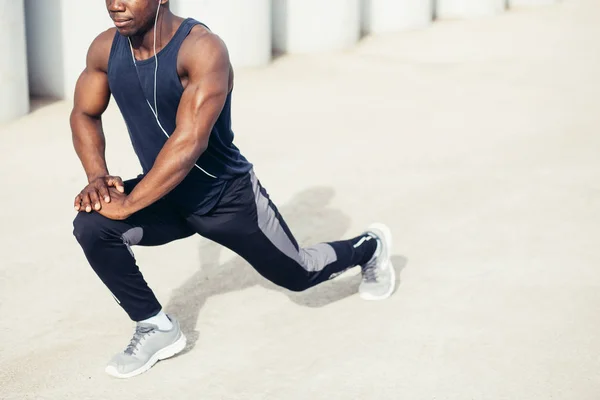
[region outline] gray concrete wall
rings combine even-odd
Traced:
[[[31,82],[30,91],[32,95],[72,99],[76,82],[79,76],[85,67],[86,55],[90,44],[99,33],[113,26],[106,9],[105,3],[101,1],[59,0],[26,0],[27,31],[28,37],[27,45],[28,59],[28,72]]]
[[[210,29],[220,36],[225,42],[228,48],[232,64],[236,67],[254,67],[267,65],[271,60],[271,0],[186,0],[171,0],[171,8],[173,12],[183,17],[192,17],[208,25]]]
[[[499,14],[509,7],[555,4],[558,0],[245,0],[170,0],[174,12],[185,17],[193,17],[205,23],[226,41],[235,68],[265,66],[272,60],[272,52],[289,53],[313,53],[342,51],[351,48],[359,41],[361,33],[374,34],[427,27],[433,22],[433,18],[450,19],[474,18]],[[29,109],[27,95],[72,99],[76,82],[85,65],[86,55],[90,44],[99,33],[113,26],[105,7],[105,2],[86,0],[0,0],[2,6],[0,20],[10,34],[0,39],[0,50],[11,55],[0,60],[1,113],[4,120],[21,115]],[[26,29],[26,55],[22,49]],[[25,9],[25,26],[22,11],[23,5]]]
[[[522,6],[524,7],[539,6],[555,4],[561,0],[508,0],[509,2],[509,6],[512,7],[520,7]]]
[[[375,34],[423,28],[432,23],[434,0],[363,0],[362,19],[362,27],[364,33],[371,33]]]
[[[442,19],[458,19],[484,17],[498,14],[504,11],[506,7],[506,0],[436,0],[436,17]]]
[[[25,0],[27,40],[28,74],[30,85],[30,93],[35,96],[52,97],[62,98],[65,94],[64,87],[64,63],[62,31],[63,24],[62,17],[62,7],[60,1],[50,0]]]
[[[26,47],[24,21],[24,9],[23,0],[0,0],[0,24],[5,32],[0,37],[0,87],[0,123],[7,122],[26,114],[29,110],[28,85],[26,58]]]
[[[288,53],[308,53],[343,50],[352,47],[359,40],[361,28],[361,0],[273,0],[273,40],[274,48],[278,51]]]
[[[63,8],[62,12],[63,17],[64,75],[64,83],[65,97],[71,99],[73,95],[77,79],[85,67],[87,52],[91,43],[98,34],[103,31],[114,26],[107,12],[104,1],[76,0],[62,0]]]

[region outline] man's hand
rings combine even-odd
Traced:
[[[111,193],[124,193],[124,185],[122,179],[119,177],[107,175],[93,179],[76,197],[74,203],[75,210],[90,212],[93,210],[100,211],[103,207],[101,200],[102,198],[106,204],[110,203],[114,196],[111,196],[109,189],[111,186],[117,189]]]
[[[128,218],[134,211],[129,205],[127,201],[128,197],[120,191],[112,187],[107,190],[109,191],[112,201],[109,203],[107,203],[102,206],[102,208],[97,212],[107,218],[114,220],[124,220]]]

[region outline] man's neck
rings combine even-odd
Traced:
[[[180,19],[171,13],[169,9],[165,8],[160,10],[156,26],[152,20],[152,27],[143,34],[138,36],[131,36],[131,42],[136,54],[136,58],[145,59],[154,56],[155,36],[155,29],[156,31],[156,52],[158,53],[172,38],[180,22]]]

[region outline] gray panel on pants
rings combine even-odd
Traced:
[[[281,225],[274,211],[269,205],[269,201],[260,191],[258,181],[253,171],[250,171],[251,180],[256,202],[258,223],[260,229],[271,242],[283,253],[288,257],[294,260],[306,270],[310,272],[318,272],[337,260],[337,256],[333,247],[328,244],[323,243],[307,248],[303,248],[298,251]]]
[[[130,246],[138,245],[141,241],[144,233],[143,228],[139,227],[134,227],[125,232],[121,237],[128,250],[131,255],[135,258],[135,256]]]

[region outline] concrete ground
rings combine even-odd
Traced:
[[[190,344],[184,353],[131,380],[114,380],[103,372],[106,361],[127,345],[133,326],[88,266],[72,234],[72,200],[85,181],[70,141],[68,101],[43,105],[26,118],[0,128],[0,211],[2,258],[0,266],[0,399],[326,399],[456,399],[591,400],[600,399],[600,251],[600,157],[598,95],[600,90],[599,3],[595,0],[570,0],[551,7],[515,10],[498,17],[469,21],[440,22],[428,30],[366,38],[357,49],[336,55],[284,57],[266,69],[238,71],[234,105],[236,142],[255,165],[258,174],[302,244],[351,236],[373,221],[382,220],[393,228],[399,288],[391,300],[375,303],[362,301],[356,293],[359,276],[352,272],[304,293],[292,294],[268,284],[234,254],[198,237],[155,248],[135,249],[144,274],[167,310],[181,319]],[[128,178],[140,172],[114,103],[105,121],[110,171]]]

